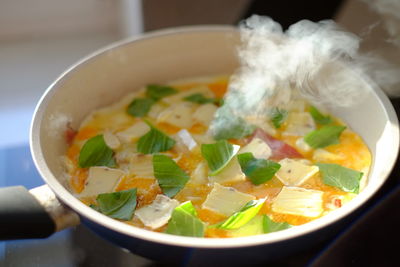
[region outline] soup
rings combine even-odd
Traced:
[[[77,131],[70,129],[66,134],[69,146],[65,159],[71,189],[80,200],[103,214],[140,228],[177,235],[200,237],[236,237],[268,233],[298,226],[319,218],[343,206],[357,195],[365,185],[371,161],[371,154],[361,138],[340,120],[311,105],[304,99],[298,97],[285,106],[272,107],[266,115],[253,121],[238,121],[241,130],[227,128],[211,135],[209,128],[217,109],[223,105],[223,97],[228,87],[228,77],[214,78],[172,82],[167,85],[151,84],[125,97],[115,104],[95,111],[84,120]]]

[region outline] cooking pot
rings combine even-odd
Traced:
[[[264,262],[288,255],[314,245],[338,233],[379,189],[388,177],[397,157],[399,142],[399,130],[397,117],[391,104],[386,95],[369,79],[349,69],[345,70],[357,80],[358,90],[363,92],[363,100],[349,107],[331,107],[329,112],[341,118],[356,132],[360,135],[368,146],[373,156],[373,162],[366,187],[355,199],[341,208],[321,218],[306,224],[286,230],[263,235],[228,239],[196,238],[171,235],[149,231],[131,226],[108,217],[85,205],[73,195],[69,189],[62,158],[66,151],[67,146],[64,136],[67,127],[77,129],[84,118],[93,110],[111,104],[130,92],[150,83],[162,83],[172,80],[203,76],[209,76],[233,73],[238,66],[236,47],[241,40],[237,28],[226,26],[197,26],[163,30],[136,37],[113,44],[83,59],[63,73],[48,89],[41,99],[36,109],[31,126],[30,144],[34,162],[47,185],[28,191],[20,187],[6,188],[0,190],[0,238],[6,239],[46,237],[56,231],[82,223],[104,238],[134,253],[157,260],[185,263],[199,263],[210,261],[209,265],[233,263],[251,263]]]

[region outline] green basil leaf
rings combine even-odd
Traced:
[[[250,152],[246,153],[238,154],[237,156],[241,169],[246,176],[253,184],[258,185],[270,180],[280,168],[281,166],[280,164],[270,160],[254,158],[253,154]]]
[[[151,128],[149,132],[148,132],[139,139],[137,143],[137,151],[144,154],[151,154],[166,151],[172,148],[174,145],[176,141],[157,129],[149,123],[148,124]]]
[[[160,85],[152,84],[153,85],[148,85],[146,88],[146,96],[156,101],[160,100],[160,99],[170,95],[175,94],[178,92],[177,90],[169,86]]]
[[[150,111],[151,107],[155,102],[153,99],[147,98],[136,98],[138,99],[134,99],[129,105],[127,109],[127,113],[135,117],[142,117],[146,115]]]
[[[313,118],[316,123],[323,124],[328,124],[333,122],[332,118],[330,116],[326,116],[321,113],[318,109],[313,106],[311,106],[309,112]]]
[[[268,216],[264,215],[263,216],[263,227],[264,233],[269,233],[284,230],[292,227],[292,225],[291,225],[286,222],[281,223],[272,221]]]
[[[101,213],[113,218],[123,220],[131,220],[137,203],[136,200],[136,188],[133,189],[111,193],[107,193],[99,194],[97,197],[98,206]]]
[[[86,141],[80,151],[78,162],[79,168],[85,168],[93,166],[100,166],[115,167],[116,163],[113,157],[114,152],[105,143],[103,135],[98,135],[93,137]]]
[[[235,229],[239,228],[247,223],[253,218],[255,217],[260,210],[263,205],[265,201],[265,199],[261,199],[257,200],[253,200],[248,202],[242,209],[235,213],[223,222],[217,225],[218,228],[228,230]]]
[[[163,193],[169,197],[175,196],[185,185],[189,179],[189,175],[182,170],[172,159],[165,155],[153,155],[153,167],[154,175],[158,181],[158,183],[162,189]]]
[[[338,144],[339,142],[339,138],[341,134],[346,128],[345,126],[324,126],[319,129],[313,131],[304,136],[304,141],[309,145],[314,148],[321,148],[334,144]]]
[[[166,233],[176,235],[195,237],[203,237],[205,230],[205,226],[203,222],[199,219],[198,219],[196,211],[193,205],[190,201],[188,201],[175,208],[172,214],[167,226]]]
[[[183,98],[186,101],[192,102],[200,104],[213,103],[219,105],[221,105],[221,99],[217,98],[208,98],[203,95],[204,94],[198,93],[194,93],[196,94],[193,94]]]
[[[239,139],[247,136],[253,133],[256,128],[256,126],[248,124],[244,119],[233,115],[229,107],[225,105],[218,109],[216,113],[216,117],[213,123],[216,126],[212,128],[212,133],[215,140],[232,139]]]
[[[201,149],[202,156],[207,160],[208,166],[211,171],[209,175],[213,176],[217,174],[225,167],[238,151],[240,147],[229,143],[225,140],[221,140],[216,143],[212,144],[202,144]]]
[[[346,192],[359,193],[359,187],[360,181],[364,173],[358,171],[335,164],[321,163],[317,163],[317,165],[321,174],[322,178],[324,184],[332,186],[337,187]]]
[[[100,209],[97,205],[91,204],[90,203],[89,207],[99,212],[100,212]]]
[[[270,112],[269,116],[275,128],[280,128],[282,123],[285,121],[288,115],[288,111],[283,109],[276,108],[272,108]]]

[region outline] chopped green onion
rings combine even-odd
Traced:
[[[280,164],[270,160],[263,159],[259,159],[255,158],[251,152],[246,153],[242,153],[237,156],[241,169],[246,176],[253,184],[258,185],[266,182],[270,180],[280,168],[281,166]]]
[[[359,193],[359,187],[360,181],[364,173],[358,171],[335,164],[320,163],[315,164],[318,166],[321,173],[323,182],[324,184],[336,187],[346,192]]]
[[[221,99],[217,98],[208,98],[203,95],[204,94],[199,93],[195,93],[193,94],[183,98],[186,101],[192,102],[200,104],[213,103],[219,105],[221,105]]]
[[[133,189],[111,193],[107,193],[99,194],[97,197],[98,206],[101,213],[113,218],[123,220],[131,220],[137,203],[136,200],[136,188]]]
[[[277,108],[272,108],[270,112],[269,116],[275,128],[280,128],[282,124],[286,119],[288,115],[288,111],[283,109]]]
[[[228,232],[229,237],[239,237],[257,235],[264,234],[264,224],[263,226],[264,220],[264,215],[257,215],[253,218],[247,223],[238,229],[230,230]]]
[[[338,144],[339,142],[339,138],[341,134],[346,128],[345,126],[324,126],[319,129],[313,131],[304,136],[304,141],[309,145],[314,148],[321,148],[334,144]]]
[[[311,105],[309,112],[313,118],[315,122],[319,123],[320,124],[328,124],[332,122],[333,121],[331,117],[330,116],[326,116],[321,113],[316,107],[312,106]]]
[[[80,151],[78,162],[80,168],[85,168],[93,166],[100,166],[115,167],[116,163],[113,157],[114,152],[107,145],[104,140],[103,135],[98,135],[93,137],[86,141]]]
[[[281,223],[272,221],[268,216],[264,215],[263,216],[263,227],[264,233],[269,233],[284,230],[292,227],[292,225],[291,225],[286,222]]]
[[[261,199],[257,200],[253,200],[248,202],[242,209],[235,213],[223,222],[217,225],[217,228],[228,230],[235,229],[239,228],[247,223],[253,218],[255,217],[260,210],[263,205],[265,201],[265,199]]]
[[[211,171],[209,175],[213,176],[219,173],[229,162],[239,150],[240,146],[230,144],[225,140],[221,140],[216,143],[212,144],[202,144],[201,149],[202,156],[207,160],[208,166]]]
[[[159,85],[151,84],[153,85],[148,85],[146,88],[146,96],[156,101],[160,100],[160,99],[170,95],[175,94],[178,92],[177,90],[169,86]]]
[[[174,146],[175,142],[175,140],[169,137],[165,134],[159,130],[157,129],[149,123],[147,123],[150,127],[151,128],[149,132],[148,132],[139,139],[137,145],[137,151],[144,154],[151,154],[166,151],[170,149]]]
[[[197,213],[193,205],[190,201],[188,201],[175,208],[172,214],[171,218],[168,223],[168,226],[165,233],[184,236],[199,237],[204,237],[205,226],[203,222],[197,217]]]
[[[162,189],[163,193],[169,197],[173,197],[183,188],[189,179],[189,175],[182,170],[172,159],[165,155],[153,155],[153,165],[154,175],[158,181],[158,183]]]
[[[155,102],[153,99],[147,98],[136,98],[138,99],[134,99],[129,105],[127,109],[127,113],[135,117],[142,117],[146,115],[150,110],[152,106]]]

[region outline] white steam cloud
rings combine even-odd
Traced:
[[[345,31],[332,21],[323,21],[316,23],[304,20],[292,25],[285,33],[279,24],[268,17],[254,15],[240,24],[241,45],[238,49],[240,67],[231,79],[224,106],[220,108],[211,127],[212,132],[218,131],[222,127],[226,127],[235,118],[247,119],[252,117],[265,116],[272,107],[286,107],[300,95],[318,106],[348,106],[362,99],[363,92],[357,75],[350,75],[352,71],[360,74],[365,71],[365,62],[371,63],[371,58],[362,56],[358,53],[360,38],[353,34]]]

